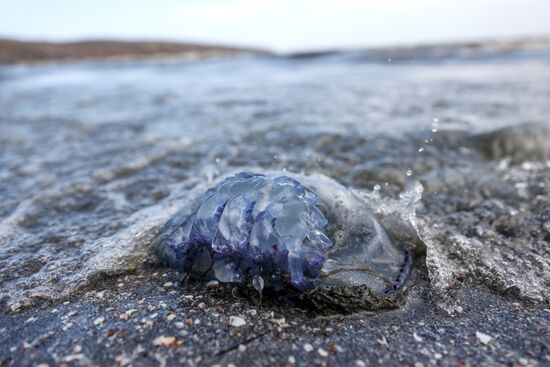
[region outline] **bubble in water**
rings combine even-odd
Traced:
[[[221,161],[222,160],[218,157],[216,157],[215,160],[216,163],[220,163]]]
[[[437,118],[433,118],[433,122],[435,123],[439,122],[439,119]]]
[[[438,129],[437,129],[439,125],[438,121],[440,120],[436,118],[433,119],[432,127],[432,131],[433,133],[437,132]]]
[[[424,147],[420,147],[418,150],[418,152],[423,152],[424,151]]]
[[[408,176],[412,176],[413,172],[412,169],[409,168],[406,172],[407,177]]]
[[[373,188],[374,190],[375,191],[379,191],[381,188],[381,186],[377,184],[376,185],[375,184]]]

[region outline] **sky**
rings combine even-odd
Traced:
[[[0,0],[0,37],[21,39],[62,41],[99,38],[172,40],[254,47],[283,52],[338,48],[356,48],[373,46],[396,45],[528,36],[533,35],[550,35],[550,0],[178,0],[158,0],[154,1],[134,0]]]

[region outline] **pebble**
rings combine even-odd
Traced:
[[[138,313],[138,310],[136,309],[131,309],[124,312],[124,313],[119,316],[119,318],[124,320],[128,320],[133,314]]]
[[[482,343],[486,345],[490,343],[493,339],[493,337],[484,333],[477,331],[476,332],[476,338]]]
[[[291,356],[288,357],[288,362],[291,364],[295,364],[296,362],[296,361],[295,357]]]
[[[206,288],[209,289],[215,289],[219,288],[219,281],[215,280],[211,280],[206,284]]]
[[[276,325],[282,326],[286,324],[286,321],[284,317],[283,318],[275,319],[271,319],[272,322],[278,324]]]
[[[417,335],[415,331],[413,334],[413,339],[414,337],[415,341],[420,342],[424,341],[423,340],[418,334]]]
[[[160,346],[160,345],[165,346],[177,346],[178,344],[178,342],[175,337],[169,336],[159,336],[153,340],[153,345]]]
[[[68,355],[63,358],[63,361],[68,363],[71,362],[79,360],[80,360],[85,356],[82,354],[71,354],[73,355]]]
[[[323,357],[326,357],[330,354],[327,351],[321,348],[318,349],[318,354]]]
[[[123,366],[128,364],[131,362],[125,354],[122,354],[115,357],[115,362],[119,365]]]
[[[309,353],[310,352],[312,352],[314,348],[313,347],[311,344],[307,343],[303,345],[303,347],[305,351]]]
[[[98,326],[104,323],[105,319],[105,317],[101,316],[97,318],[96,318],[93,323],[96,326]]]
[[[231,316],[229,321],[230,325],[234,326],[235,327],[240,327],[246,325],[246,321],[241,317],[237,316]]]
[[[175,319],[176,318],[176,314],[172,313],[171,312],[168,316],[167,314],[166,320],[171,321]]]

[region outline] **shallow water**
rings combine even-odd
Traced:
[[[548,302],[550,291],[550,102],[550,53],[529,57],[495,56],[483,58],[375,63],[342,56],[301,60],[247,56],[235,59],[190,62],[159,60],[0,67],[0,287],[5,305],[14,310],[40,299],[61,299],[98,277],[139,269],[154,233],[173,213],[225,175],[241,170],[271,170],[325,175],[359,192],[371,205],[393,237],[408,243],[420,261],[426,261],[435,300],[449,313],[462,309],[453,296],[457,289],[474,282],[527,301]]]

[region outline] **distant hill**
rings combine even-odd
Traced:
[[[514,39],[508,39],[480,40],[468,42],[455,42],[413,45],[377,47],[367,48],[358,48],[343,50],[339,49],[317,50],[292,53],[285,56],[295,59],[307,59],[329,57],[345,54],[354,56],[356,60],[361,61],[384,62],[390,61],[394,62],[416,60],[440,60],[450,58],[462,58],[466,59],[479,57],[484,58],[488,57],[515,54],[522,52],[548,52],[550,49],[550,36],[542,36],[538,37],[530,37]]]
[[[168,42],[96,40],[60,43],[48,42],[32,42],[4,39],[0,39],[0,64],[10,64],[26,62],[35,62],[55,60],[72,60],[118,58],[139,58],[144,57],[178,55],[204,57],[218,55],[228,55],[246,52],[261,52],[258,50],[214,45]]]

